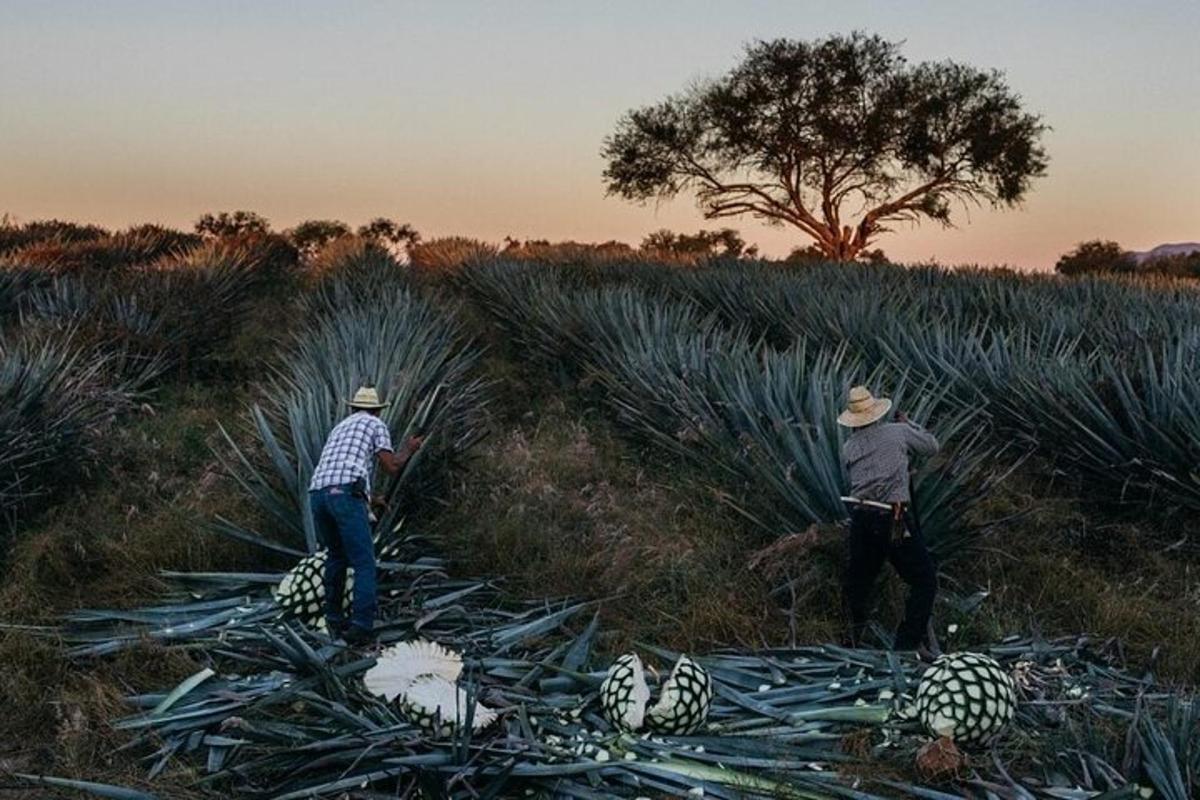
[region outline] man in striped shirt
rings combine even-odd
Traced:
[[[858,386],[851,389],[848,408],[838,417],[838,424],[851,429],[841,449],[850,484],[850,556],[844,588],[846,602],[851,618],[851,641],[857,647],[866,624],[873,585],[885,560],[890,561],[909,588],[904,617],[896,633],[894,647],[898,650],[916,650],[924,640],[937,588],[936,569],[912,509],[909,464],[911,455],[933,455],[940,447],[933,434],[908,420],[902,412],[896,415],[897,422],[882,421],[893,405],[890,399],[873,397],[866,387]]]
[[[353,412],[334,427],[327,439],[309,486],[310,506],[318,537],[328,550],[324,580],[327,624],[332,635],[341,636],[350,644],[365,644],[373,640],[373,627],[376,610],[376,561],[369,517],[371,482],[375,461],[390,475],[397,475],[421,444],[421,437],[410,438],[400,453],[394,453],[389,429],[378,415],[388,404],[381,401],[375,388],[359,388],[349,404]],[[343,607],[347,566],[354,569],[354,580],[350,619],[346,619]]]

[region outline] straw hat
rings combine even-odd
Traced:
[[[877,421],[885,416],[892,408],[892,400],[888,398],[875,398],[866,387],[860,385],[852,388],[849,393],[847,408],[838,416],[837,421],[840,425],[851,428],[863,427]]]
[[[348,403],[350,407],[358,409],[376,410],[387,407],[390,403],[381,402],[378,393],[374,387],[364,387],[359,388]]]

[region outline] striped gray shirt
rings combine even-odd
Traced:
[[[931,455],[938,451],[939,443],[933,434],[912,423],[890,422],[879,422],[855,429],[848,435],[842,446],[842,455],[848,474],[851,495],[859,499],[890,503],[910,501],[909,460],[910,454]]]

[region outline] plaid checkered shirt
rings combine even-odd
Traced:
[[[853,430],[843,442],[842,455],[847,469],[851,495],[859,499],[887,503],[910,502],[909,454],[913,453],[921,455],[932,455],[938,451],[939,443],[932,433],[911,423],[877,423]]]
[[[393,450],[390,434],[386,424],[377,416],[361,411],[350,415],[335,426],[328,436],[309,486],[310,491],[352,483],[360,478],[365,479],[369,493],[376,453]]]

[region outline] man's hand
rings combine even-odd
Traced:
[[[370,499],[370,508],[377,512],[381,512],[387,509],[387,503],[385,497],[381,494],[373,494]]]
[[[409,460],[421,447],[424,441],[424,436],[411,436],[397,454],[386,450],[378,452],[379,461],[385,471],[394,476],[399,474]]]

